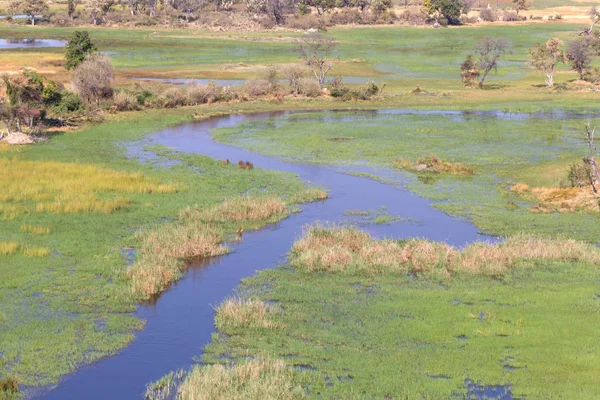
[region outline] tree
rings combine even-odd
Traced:
[[[564,44],[559,38],[551,38],[544,44],[539,43],[528,50],[531,58],[529,64],[532,68],[543,73],[546,77],[545,83],[550,87],[553,87],[553,76],[558,64],[567,61],[563,49]]]
[[[595,24],[600,20],[600,10],[599,10],[594,6],[587,10],[589,11],[585,14],[588,15],[591,21],[590,26],[589,28],[585,28],[580,32],[579,33],[580,36],[584,35],[586,36],[591,35],[594,31]]]
[[[186,22],[189,22],[190,18],[193,18],[194,14],[201,9],[204,5],[204,1],[194,0],[170,0],[170,6],[178,12],[184,16]]]
[[[74,31],[71,36],[66,46],[66,52],[65,56],[66,60],[65,69],[70,70],[78,66],[82,62],[88,54],[95,52],[97,48],[92,41],[87,31]]]
[[[520,11],[525,11],[529,9],[529,5],[527,0],[512,0],[515,10],[517,14],[518,15]]]
[[[101,99],[112,97],[113,91],[112,86],[112,82],[114,78],[114,70],[108,58],[100,53],[93,53],[87,55],[84,61],[78,66],[74,70],[72,83],[79,95],[88,103],[95,102],[98,106]]]
[[[475,86],[480,75],[479,69],[476,63],[473,59],[473,55],[469,55],[461,65],[461,78],[464,86],[470,87]]]
[[[301,68],[295,65],[290,65],[282,67],[282,72],[285,77],[288,81],[289,84],[293,91],[293,95],[298,95],[300,91],[300,82],[304,74]]]
[[[44,91],[43,77],[34,71],[24,70],[21,75],[3,75],[2,78],[6,93],[6,101],[3,101],[0,112],[2,120],[10,135],[13,128],[20,133],[24,124],[32,128],[35,122],[40,119],[43,114],[43,89]]]
[[[483,87],[485,79],[491,70],[497,71],[499,59],[506,53],[509,51],[510,43],[504,39],[496,39],[489,37],[487,37],[476,46],[478,57],[477,66],[483,72],[480,77],[479,86],[481,88]]]
[[[48,6],[46,0],[13,0],[10,2],[9,9],[12,14],[22,13],[28,16],[31,22],[31,25],[35,25],[35,20],[36,16],[42,15],[48,11]]]
[[[323,88],[326,76],[333,66],[333,62],[335,58],[333,54],[336,48],[336,43],[333,39],[318,33],[312,33],[307,35],[303,38],[299,48],[300,55],[304,62],[311,68],[320,88]]]
[[[115,4],[115,0],[85,0],[85,7],[88,12],[92,18],[94,25],[98,25],[101,19],[110,11],[111,7]]]
[[[314,7],[317,11],[318,15],[322,15],[323,14],[327,11],[336,7],[337,4],[336,0],[304,0],[299,3],[309,7]]]
[[[571,65],[571,68],[578,73],[580,79],[584,79],[584,75],[588,70],[590,66],[592,53],[589,40],[585,37],[580,37],[568,43],[567,47],[566,56]]]
[[[72,19],[76,9],[76,0],[67,0],[67,10],[69,19],[73,20]]]
[[[447,19],[448,23],[451,24],[456,25],[460,24],[460,19],[461,12],[466,8],[462,0],[423,0],[423,7],[427,14],[434,16],[436,20],[441,16]]]

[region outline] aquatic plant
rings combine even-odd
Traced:
[[[444,173],[454,175],[473,175],[474,171],[473,168],[466,166],[461,163],[452,163],[444,161],[434,155],[425,157],[421,157],[414,163],[408,160],[402,159],[398,159],[394,160],[394,164],[397,169],[410,170],[408,171],[419,172]]]
[[[293,369],[281,360],[255,359],[246,362],[242,362],[231,365],[215,365],[195,366],[181,386],[179,392],[179,398],[190,400],[216,400],[220,399],[241,400],[245,399],[286,400],[304,398],[302,388],[293,381]]]
[[[251,298],[251,299],[230,298],[224,301],[216,310],[215,325],[219,331],[229,334],[234,334],[240,330],[253,329],[273,329],[279,326],[270,316],[270,314],[280,312],[279,306],[267,304],[260,300]]]
[[[405,241],[383,240],[375,240],[367,233],[351,227],[327,226],[316,224],[306,228],[303,236],[295,242],[289,256],[291,265],[305,272],[355,273],[359,274],[420,273],[448,276],[457,273],[466,273],[479,275],[500,276],[521,265],[521,260],[554,260],[596,262],[600,261],[600,250],[586,243],[570,239],[549,239],[518,235],[509,238],[501,244],[474,243],[460,251],[449,245],[425,240],[413,239]]]

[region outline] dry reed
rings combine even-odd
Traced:
[[[30,233],[36,235],[45,235],[50,233],[51,231],[51,227],[49,226],[36,225],[26,224],[22,224],[20,227],[20,231],[24,233]]]
[[[597,198],[590,187],[549,188],[543,187],[530,187],[525,184],[519,183],[514,185],[510,189],[511,191],[527,198],[536,200],[539,204],[530,208],[531,212],[572,212],[588,210],[595,211],[599,211],[599,203]]]
[[[279,307],[267,304],[260,300],[254,299],[242,300],[238,298],[231,298],[226,300],[216,309],[215,324],[220,331],[230,334],[236,330],[259,329],[273,329],[279,326],[271,319],[269,314],[280,311]]]
[[[328,227],[316,224],[308,228],[301,239],[295,242],[289,257],[293,266],[306,272],[363,273],[370,274],[393,273],[419,273],[449,275],[456,272],[462,272],[483,275],[501,275],[507,272],[509,268],[521,265],[520,261],[541,259],[548,260],[577,261],[596,263],[600,262],[600,250],[589,244],[569,239],[560,239],[538,238],[521,235],[514,236],[499,244],[477,243],[472,244],[460,251],[446,244],[416,239],[400,242],[389,240],[375,240],[366,233],[354,228],[336,227]]]
[[[287,208],[285,203],[279,198],[270,196],[263,196],[255,197],[243,196],[217,204],[210,208],[203,210],[197,207],[188,207],[180,214],[180,218],[194,220],[209,222],[240,221],[252,221],[265,220],[277,215],[281,215],[287,213]]]
[[[432,154],[431,156],[419,158],[415,163],[405,159],[397,159],[393,161],[397,169],[407,170],[416,172],[445,173],[455,175],[473,175],[474,171],[472,167],[468,167],[461,163],[452,163],[444,161]]]
[[[258,399],[263,400],[290,400],[304,397],[301,389],[293,380],[293,370],[285,362],[278,360],[255,359],[247,362],[228,366],[220,365],[195,366],[179,389],[178,398],[189,400],[219,400],[223,399],[232,400]]]
[[[27,245],[21,245],[16,242],[0,242],[0,256],[4,256],[17,254],[21,254],[25,256],[32,257],[44,257],[49,255],[51,251],[47,248],[41,247],[35,247]]]

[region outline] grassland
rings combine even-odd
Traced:
[[[323,194],[313,188],[307,193],[303,183],[285,174],[258,169],[244,170],[205,157],[181,156],[182,165],[164,168],[127,159],[119,142],[138,138],[160,127],[187,120],[190,109],[156,114],[142,113],[118,116],[103,124],[87,127],[78,132],[53,137],[51,141],[17,151],[0,152],[0,163],[6,166],[2,181],[0,256],[2,260],[2,278],[0,282],[0,352],[0,376],[13,376],[23,385],[43,385],[55,383],[59,377],[81,366],[118,351],[133,339],[134,332],[143,327],[143,322],[132,315],[137,302],[157,292],[178,276],[182,258],[205,254],[195,249],[173,249],[174,235],[165,240],[157,232],[174,232],[161,221],[171,219],[178,230],[190,226],[179,213],[190,206],[202,213],[228,199],[239,205],[247,201],[241,195],[260,188],[268,188],[264,194],[280,202],[275,213],[243,215],[235,221],[210,221],[210,232],[219,244],[226,232],[234,232],[240,226],[251,230],[287,215],[288,205],[298,201],[307,201]],[[135,271],[147,258],[147,243],[160,244],[172,268],[168,279],[158,285],[158,290],[135,291]],[[135,264],[130,268],[120,250],[131,247],[141,247]],[[195,223],[196,231],[205,236],[208,231]],[[177,160],[179,155],[171,152],[168,158]],[[150,260],[150,270],[157,266],[156,260]]]
[[[311,162],[370,165],[392,168],[397,157],[413,160],[435,153],[447,162],[463,163],[474,169],[473,177],[436,177],[422,181],[417,174],[399,172],[412,189],[437,201],[442,210],[469,218],[489,233],[507,234],[523,230],[540,234],[560,233],[592,242],[599,232],[595,213],[531,214],[530,203],[509,190],[510,182],[539,186],[558,186],[566,173],[565,168],[585,152],[578,134],[584,121],[537,118],[514,120],[481,116],[358,114],[347,109],[469,109],[531,112],[554,110],[595,111],[596,93],[586,90],[554,91],[541,87],[544,78],[525,70],[526,48],[555,35],[568,41],[578,25],[540,23],[533,25],[471,27],[442,30],[411,28],[334,28],[328,33],[340,41],[336,74],[370,77],[387,84],[385,96],[366,103],[291,98],[281,102],[261,101],[166,111],[158,110],[112,116],[104,123],[54,137],[50,141],[18,151],[0,147],[0,164],[6,172],[1,179],[0,287],[0,376],[14,376],[24,385],[53,384],[64,374],[123,348],[144,325],[131,314],[138,301],[153,296],[179,275],[183,257],[227,252],[222,246],[224,234],[258,227],[287,215],[291,204],[321,196],[288,175],[257,169],[243,170],[216,160],[153,148],[162,158],[182,163],[165,168],[126,159],[120,143],[190,119],[190,115],[279,110],[347,110],[338,114],[311,113],[249,123],[217,133],[217,138],[269,154]],[[599,396],[589,377],[597,375],[595,328],[598,324],[597,269],[587,261],[533,259],[519,261],[529,267],[510,270],[499,280],[467,273],[441,279],[403,274],[354,274],[310,273],[301,268],[270,271],[248,280],[245,288],[263,300],[279,302],[282,312],[266,312],[273,324],[245,329],[217,323],[226,339],[216,337],[207,350],[206,360],[215,362],[222,354],[239,360],[248,354],[264,356],[266,361],[241,368],[240,374],[266,374],[296,397],[298,385],[324,397],[366,397],[402,393],[409,396],[445,397],[455,391],[463,392],[466,378],[485,384],[513,384],[516,394],[542,398],[553,390],[567,397],[592,398]],[[119,83],[129,85],[128,77],[160,76],[228,79],[260,76],[266,65],[298,62],[294,48],[301,33],[223,33],[176,30],[89,28],[101,51],[107,51],[118,69]],[[457,66],[481,37],[503,36],[513,41],[514,51],[502,64],[499,75],[490,77],[488,90],[462,89]],[[69,76],[60,66],[62,49],[0,50],[3,71],[32,66],[67,83]],[[0,26],[0,37],[68,38],[72,28]],[[264,187],[269,188],[269,211],[256,213],[253,200],[239,195]],[[211,377],[238,373],[217,368],[205,375],[202,369],[190,393]],[[138,247],[135,265],[128,267],[120,249]],[[175,246],[181,237],[202,238],[202,246]],[[318,371],[296,370],[291,374],[277,359],[291,365],[309,364]],[[562,68],[556,81],[569,83],[576,75]],[[409,94],[418,83],[429,95]],[[353,140],[336,142],[327,139],[341,134]],[[390,216],[377,215],[383,224]],[[262,291],[267,282],[274,290]],[[164,238],[175,231],[182,235]]]
[[[591,267],[590,260],[574,258],[548,242],[543,249],[557,249],[553,256],[543,259],[535,257],[516,258],[494,279],[468,269],[430,279],[417,270],[401,272],[381,261],[375,274],[364,269],[365,261],[353,260],[346,269],[332,268],[313,270],[307,262],[311,251],[340,254],[334,248],[357,243],[347,237],[363,237],[360,233],[311,231],[293,247],[291,262],[293,266],[263,272],[244,281],[240,291],[248,300],[226,301],[217,311],[216,325],[220,332],[205,349],[203,362],[221,364],[233,359],[242,365],[253,358],[281,361],[294,371],[292,387],[303,390],[302,396],[318,398],[462,398],[468,393],[467,383],[469,379],[480,385],[506,386],[515,398],[548,399],[569,398],[592,399],[600,395],[594,378],[599,371],[596,326],[599,321],[597,290],[598,267]],[[379,243],[364,237],[363,252],[390,259],[389,246],[409,247],[411,243]],[[531,243],[523,247],[506,244],[502,253],[522,254],[540,247]],[[473,245],[482,255],[494,249],[485,245]],[[187,385],[206,367],[197,366]],[[598,257],[597,250],[587,249],[586,256]],[[217,387],[223,381],[215,377],[212,388]],[[428,254],[426,250],[413,250],[412,254]],[[461,251],[467,258],[472,248]]]

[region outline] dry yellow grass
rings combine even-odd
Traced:
[[[20,227],[20,231],[24,233],[30,233],[36,235],[45,235],[50,233],[51,231],[51,227],[49,226],[37,225],[26,224],[22,224]]]
[[[255,359],[244,363],[229,366],[217,365],[198,366],[194,367],[179,389],[178,398],[189,400],[244,400],[248,399],[263,400],[287,400],[298,399],[303,397],[301,388],[293,382],[293,371],[285,362],[278,360]]]
[[[197,207],[187,207],[179,216],[184,219],[198,220],[208,222],[241,221],[255,221],[268,219],[276,215],[280,215],[287,212],[286,204],[280,199],[276,197],[266,196],[255,197],[244,196],[234,199],[225,201],[208,209],[202,210]]]
[[[140,174],[119,172],[105,167],[90,164],[68,163],[45,161],[29,161],[12,158],[10,159],[0,159],[0,169],[4,172],[0,176],[0,185],[3,189],[0,195],[0,212],[4,219],[11,219],[21,214],[36,212],[47,212],[56,214],[90,212],[110,213],[128,206],[130,200],[122,196],[114,198],[99,198],[97,193],[176,193],[182,187],[172,184],[163,184],[147,178]]]
[[[600,250],[588,244],[570,239],[549,239],[537,238],[520,235],[510,238],[499,244],[475,243],[459,251],[447,244],[415,239],[404,242],[389,240],[375,240],[366,233],[354,228],[332,227],[313,225],[307,229],[303,237],[294,244],[289,260],[293,266],[306,272],[363,273],[370,274],[393,273],[433,273],[448,276],[453,273],[460,272],[485,275],[501,275],[524,260],[545,259],[600,263]]]
[[[445,173],[455,175],[473,175],[474,171],[473,168],[466,166],[461,163],[452,163],[444,161],[433,155],[420,158],[414,163],[405,159],[398,159],[394,160],[394,164],[397,169],[406,170],[416,172]]]
[[[595,211],[600,210],[598,199],[590,187],[549,188],[543,187],[530,187],[526,184],[518,183],[511,187],[511,191],[527,198],[534,199],[540,203],[537,206],[531,207],[529,211],[536,212],[572,212],[588,210]]]
[[[143,235],[142,244],[136,255],[136,260],[129,271],[129,275],[132,281],[132,290],[134,294],[146,298],[156,295],[166,288],[170,283],[177,279],[183,265],[182,260],[198,257],[210,257],[225,254],[229,249],[222,245],[222,237],[218,230],[212,226],[193,223],[182,223],[175,225],[166,225]]]
[[[51,251],[47,248],[39,247],[34,247],[26,245],[21,245],[16,242],[0,242],[0,256],[4,256],[17,254],[21,254],[25,256],[32,257],[44,257],[49,255]]]
[[[215,324],[220,331],[230,333],[235,330],[260,329],[273,329],[279,326],[270,318],[269,314],[280,311],[279,307],[267,304],[260,300],[254,299],[242,300],[238,298],[231,298],[226,300],[216,309]]]

